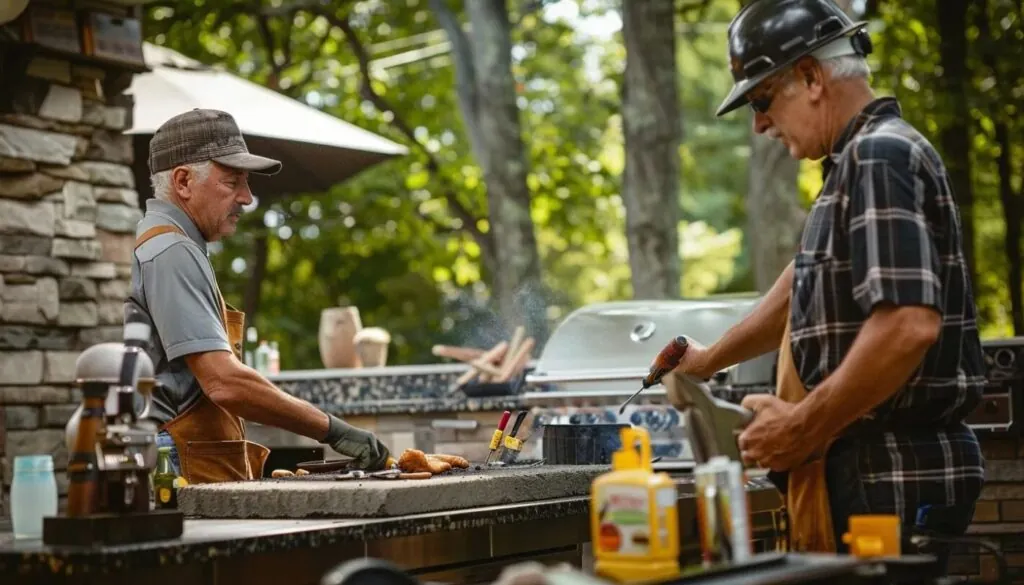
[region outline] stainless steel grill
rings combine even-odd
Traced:
[[[651,433],[654,452],[667,464],[692,465],[692,458],[679,414],[665,399],[665,389],[659,385],[644,391],[621,416],[617,407],[639,387],[657,353],[675,336],[683,334],[705,345],[711,344],[752,310],[761,299],[756,294],[673,301],[625,301],[590,305],[574,311],[555,329],[531,373],[526,377],[527,391],[523,397],[535,412],[537,424],[568,423],[626,422],[647,428]],[[772,392],[776,351],[718,373],[711,388],[717,397],[739,402],[746,393]],[[538,440],[534,446],[539,457],[541,446]]]

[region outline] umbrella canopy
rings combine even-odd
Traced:
[[[133,127],[125,133],[135,135],[135,171],[138,188],[145,193],[148,182],[148,141],[161,124],[173,116],[195,108],[221,109],[233,115],[242,131],[251,152],[283,161],[283,171],[272,177],[252,175],[250,182],[256,194],[271,197],[325,190],[384,160],[408,153],[407,148],[293,99],[224,71],[213,68],[166,48],[146,43],[143,48],[145,61],[153,71],[137,75],[126,92],[134,96]]]

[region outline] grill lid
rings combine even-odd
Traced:
[[[759,295],[722,296],[701,299],[664,301],[636,300],[594,304],[577,309],[562,321],[551,335],[533,371],[525,380],[530,384],[583,385],[596,390],[595,383],[609,382],[637,384],[647,372],[655,356],[675,335],[685,335],[704,345],[710,345],[751,311],[761,299]],[[728,373],[728,383],[732,385],[767,384],[771,382],[775,357],[773,353],[742,364]]]

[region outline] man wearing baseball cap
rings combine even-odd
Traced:
[[[149,352],[156,369],[157,387],[154,391],[152,413],[161,425],[157,444],[172,447],[172,463],[190,484],[260,478],[269,450],[245,439],[244,419],[279,428],[320,441],[352,459],[360,469],[382,469],[390,452],[375,436],[286,393],[240,361],[245,316],[224,302],[207,251],[207,244],[234,233],[244,206],[252,202],[248,173],[272,175],[280,171],[282,162],[250,153],[233,116],[217,110],[197,109],[172,117],[157,130],[150,142],[149,166],[155,199],[148,200],[144,217],[137,226],[130,295],[125,304],[150,320],[153,332]]]
[[[748,105],[753,109],[753,130],[783,142],[794,159],[823,159],[823,187],[809,213],[795,257],[756,309],[709,348],[691,346],[679,369],[702,377],[778,348],[777,394],[748,396],[742,403],[756,414],[737,441],[744,461],[772,470],[787,498],[794,546],[801,550],[845,552],[844,535],[850,515],[880,514],[898,517],[905,538],[920,529],[952,537],[965,533],[984,482],[984,462],[977,439],[964,419],[979,403],[985,375],[970,276],[966,266],[959,211],[941,157],[925,137],[905,120],[895,99],[873,95],[865,56],[873,50],[864,22],[854,22],[830,0],[754,0],[737,13],[727,32],[734,86],[720,106],[718,116]],[[949,551],[938,547],[939,567],[944,566]]]

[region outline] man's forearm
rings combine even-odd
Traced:
[[[711,375],[730,366],[762,355],[779,347],[789,312],[790,293],[793,279],[793,263],[791,262],[784,270],[775,283],[749,315],[731,328],[717,341],[708,348],[709,360],[707,375]]]
[[[850,350],[838,368],[800,402],[793,412],[795,424],[809,440],[822,444],[882,403],[903,386],[918,367],[938,334],[941,320],[934,310],[917,307],[883,307],[875,310],[863,325]]]
[[[210,399],[229,412],[246,420],[286,430],[320,441],[327,435],[329,424],[327,415],[309,403],[283,392],[256,371],[237,361],[226,352],[209,352],[186,358],[187,363]]]

